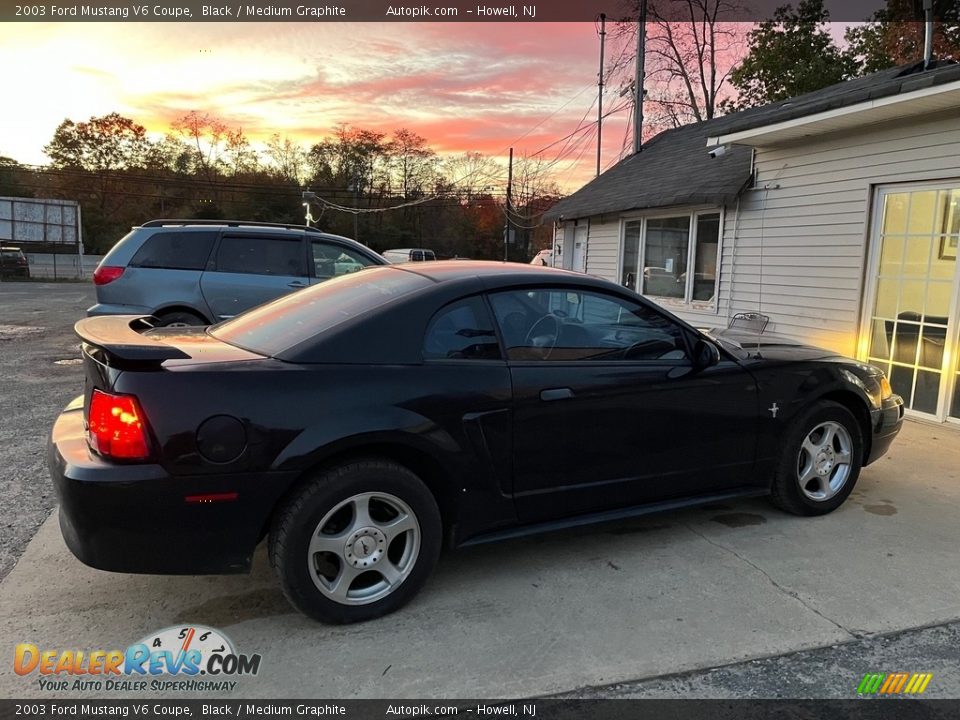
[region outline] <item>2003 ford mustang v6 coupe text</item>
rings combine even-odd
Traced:
[[[53,428],[48,461],[59,496],[61,529],[70,549],[87,565],[117,572],[218,573],[248,571],[256,544],[269,535],[269,558],[291,603],[314,618],[332,622],[360,621],[396,610],[419,590],[431,572],[442,546],[461,546],[741,496],[768,495],[779,508],[800,515],[819,515],[836,509],[851,492],[862,467],[885,453],[902,423],[902,403],[880,370],[868,365],[770,336],[705,335],[627,289],[583,275],[523,265],[454,261],[368,268],[280,299],[210,328],[152,328],[148,318],[92,317],[78,322],[86,377],[84,395],[66,407]]]

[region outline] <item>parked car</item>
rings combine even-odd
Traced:
[[[553,267],[554,265],[554,257],[552,249],[542,249],[532,259],[530,263],[531,265]]]
[[[406,248],[402,249],[392,249],[383,251],[383,257],[389,262],[394,264],[412,262],[435,261],[436,257],[434,251],[428,249],[418,248]]]
[[[0,275],[7,277],[13,277],[30,278],[30,273],[28,260],[19,247],[7,246],[2,246],[0,249]]]
[[[884,455],[902,425],[903,404],[878,368],[771,336],[705,335],[632,291],[582,274],[518,264],[449,262],[374,268],[341,277],[264,305],[210,328],[154,328],[138,317],[94,317],[77,323],[86,374],[86,393],[67,406],[53,427],[48,463],[60,502],[61,531],[72,552],[87,565],[118,572],[220,573],[248,571],[256,544],[269,534],[269,557],[288,600],[303,612],[323,621],[348,622],[373,618],[400,608],[426,583],[443,544],[456,547],[762,494],[790,513],[809,516],[832,512],[850,495],[862,467]]]
[[[248,309],[298,289],[370,266],[386,264],[386,260],[365,246],[347,238],[321,232],[311,227],[235,221],[155,220],[135,228],[112,248],[93,273],[98,303],[87,310],[90,316],[126,314],[153,315],[160,326],[206,325],[230,318]]]

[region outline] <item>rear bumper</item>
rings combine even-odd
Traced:
[[[870,464],[886,454],[902,426],[904,414],[904,403],[900,396],[895,394],[882,402],[881,408],[872,411],[871,417],[873,432],[869,456],[867,458],[864,465]]]
[[[90,567],[117,572],[169,574],[222,574],[248,571],[255,547],[265,533],[272,510],[293,478],[290,473],[270,473],[221,476],[173,477],[157,464],[119,464],[106,461],[90,452],[85,441],[81,404],[75,401],[57,418],[48,447],[48,465],[60,503],[59,518],[64,540],[75,556]],[[228,501],[198,502],[196,495],[237,495]]]
[[[7,277],[13,277],[30,278],[30,271],[28,266],[7,266],[0,269],[0,276]]]

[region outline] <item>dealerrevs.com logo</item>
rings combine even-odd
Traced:
[[[227,636],[216,629],[195,625],[170,627],[147,636],[123,650],[102,650],[45,649],[30,643],[17,644],[14,655],[14,672],[21,676],[36,676],[39,689],[46,691],[106,691],[119,692],[142,691],[232,691],[238,684],[234,677],[255,675],[260,671],[261,654],[239,654]]]

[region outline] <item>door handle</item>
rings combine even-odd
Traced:
[[[308,286],[302,281],[293,281],[289,283],[288,282],[288,287],[293,288],[303,288]]]
[[[540,399],[543,401],[552,401],[556,400],[569,399],[574,397],[574,393],[571,388],[567,387],[562,388],[554,388],[542,390],[540,393]]]

